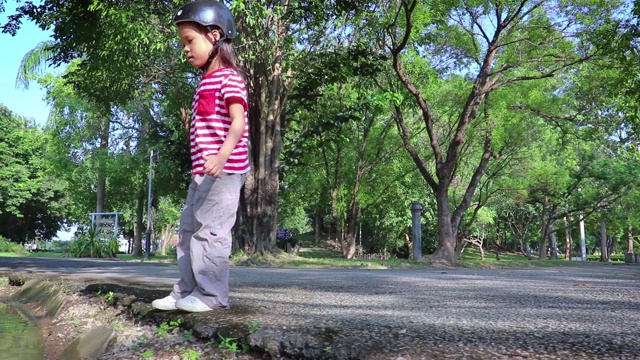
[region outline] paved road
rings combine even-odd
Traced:
[[[370,270],[350,269],[330,270],[250,268],[232,268],[232,306],[244,308],[265,327],[292,333],[323,335],[334,340],[333,352],[359,359],[505,359],[528,358],[563,359],[640,359],[640,266],[626,265],[593,265],[527,269],[439,269],[417,270]],[[0,258],[0,274],[18,270],[96,280],[148,282],[168,289],[178,278],[177,265],[98,260],[23,258]]]

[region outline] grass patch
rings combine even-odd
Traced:
[[[25,257],[25,255],[24,254],[20,254],[11,252],[0,252],[0,257]]]
[[[69,257],[61,252],[38,252],[26,252],[22,253],[6,252],[0,252],[0,257],[18,257],[41,258],[58,258]],[[153,254],[148,262],[168,262],[175,261],[176,259],[175,255],[157,255]],[[116,259],[127,260],[136,260],[140,261],[144,258],[140,256],[135,256],[131,254],[118,254]],[[110,258],[104,258],[107,260]]]
[[[155,262],[169,262],[177,260],[175,255],[167,255],[151,254],[150,259],[144,261]],[[132,254],[119,254],[118,253],[117,258],[121,260],[142,260],[145,258],[142,256],[136,256]]]
[[[428,265],[413,262],[412,260],[404,259],[346,259],[342,257],[340,252],[329,248],[313,247],[315,248],[304,248],[300,249],[299,254],[294,254],[282,252],[265,256],[240,256],[232,259],[233,264],[239,266],[256,266],[275,267],[298,268],[357,268],[378,269],[401,268],[423,268]]]
[[[32,252],[26,254],[26,257],[33,257],[38,258],[42,257],[53,258],[61,258],[65,255],[64,254],[60,252]]]
[[[497,260],[494,252],[485,251],[485,258],[482,260],[479,250],[475,248],[465,248],[458,265],[471,268],[490,268],[513,267],[542,267],[565,266],[587,266],[602,263],[598,261],[589,261],[585,262],[579,261],[569,261],[565,259],[563,255],[559,255],[560,259],[554,260],[548,259],[544,260],[540,260],[536,254],[532,254],[532,260],[528,260],[527,257],[519,253],[499,253],[500,260]],[[614,261],[606,263],[612,265],[625,263],[618,261]]]

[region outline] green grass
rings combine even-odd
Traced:
[[[255,256],[244,256],[234,259],[233,264],[240,266],[262,266],[277,267],[300,268],[361,268],[376,269],[399,268],[415,268],[426,267],[426,264],[419,264],[407,259],[344,259],[339,251],[326,247],[311,247],[309,248],[301,248],[298,254],[294,254],[282,252],[275,254],[261,257]]]
[[[165,262],[177,260],[175,255],[161,255],[153,254],[148,261],[153,262]],[[135,256],[132,254],[119,254],[118,253],[117,258],[123,260],[141,260],[144,258],[141,256]]]
[[[343,258],[341,252],[331,247],[324,241],[317,242],[311,237],[306,237],[300,242],[302,246],[297,255],[283,252],[262,257],[254,256],[240,256],[233,258],[232,263],[239,266],[256,266],[302,268],[354,268],[377,269],[400,268],[425,268],[430,266],[427,262],[416,263],[411,259],[347,259]],[[485,251],[485,257],[483,261],[477,248],[466,248],[458,264],[462,267],[477,268],[530,267],[569,266],[581,266],[599,264],[598,260],[585,262],[561,260],[539,260],[536,254],[532,254],[532,260],[528,260],[524,255],[517,253],[500,253],[500,260],[497,260],[493,252]],[[21,253],[0,252],[0,257],[63,257],[62,253],[47,252]],[[150,262],[175,262],[175,255],[152,255]],[[127,254],[119,254],[117,259],[133,261],[139,261],[144,258]],[[612,261],[607,264],[623,264],[623,261]],[[613,256],[617,260],[621,256]]]
[[[36,258],[43,257],[61,258],[65,255],[63,253],[59,252],[34,252],[32,253],[27,253],[27,256],[30,257],[38,257]]]
[[[532,260],[528,260],[524,255],[517,253],[499,253],[500,260],[496,260],[495,253],[486,251],[484,260],[482,260],[479,250],[475,248],[466,248],[463,253],[459,263],[460,266],[467,267],[539,267],[562,266],[586,266],[601,263],[598,261],[590,261],[586,262],[578,261],[569,261],[564,259],[564,256],[560,255],[560,259],[556,260],[547,259],[541,261],[536,254],[532,254]],[[606,264],[620,264],[625,263],[618,261],[611,261]],[[590,259],[595,259],[595,256],[590,256]]]
[[[26,255],[22,254],[14,253],[10,252],[0,252],[0,257],[23,257]]]
[[[28,252],[22,253],[4,252],[0,252],[0,257],[19,257],[42,258],[61,258],[65,256],[62,252]],[[149,261],[152,262],[167,262],[175,260],[175,255],[153,255]],[[144,258],[140,257],[134,256],[130,254],[118,254],[117,258],[123,260],[141,260]]]

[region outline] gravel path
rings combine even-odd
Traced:
[[[510,269],[348,270],[318,270],[243,268],[232,268],[232,307],[246,310],[246,319],[256,319],[265,328],[293,334],[315,336],[333,345],[325,350],[340,358],[375,359],[592,359],[640,359],[640,266],[626,265],[584,265],[547,268]],[[67,276],[126,281],[150,281],[168,288],[177,278],[177,267],[173,265],[128,263],[115,261],[23,259],[0,258],[0,274],[16,269]]]

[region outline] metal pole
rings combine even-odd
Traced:
[[[151,210],[152,188],[153,164],[153,156],[154,152],[151,150],[149,167],[148,190],[148,195],[147,218],[147,225],[145,239],[145,250],[144,259],[149,260],[150,253],[151,249],[150,245],[151,231]]]
[[[421,261],[422,255],[422,250],[421,227],[421,216],[422,206],[418,201],[413,201],[410,208],[412,212],[412,233],[413,253],[414,261],[418,262]]]

